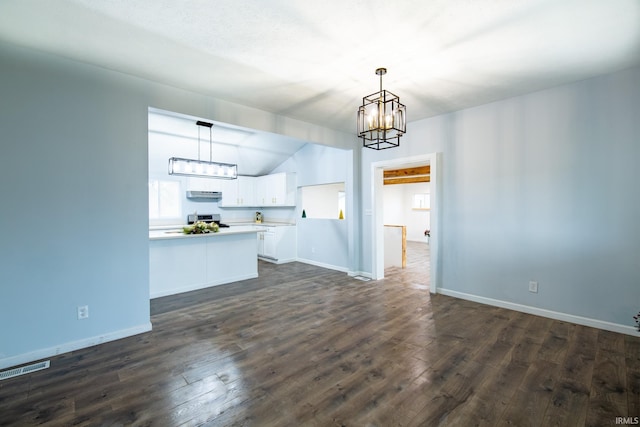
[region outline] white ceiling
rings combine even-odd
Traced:
[[[295,0],[1,0],[0,5],[0,40],[30,47],[314,123],[354,133],[355,112],[363,96],[377,91],[379,82],[373,70],[385,66],[388,70],[383,87],[400,96],[411,121],[574,81],[640,64],[640,0],[327,0],[319,1]]]

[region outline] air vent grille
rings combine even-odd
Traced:
[[[49,360],[41,362],[17,368],[11,369],[6,371],[0,372],[0,381],[37,371],[49,368],[50,364]]]

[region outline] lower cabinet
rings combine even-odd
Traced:
[[[262,230],[257,233],[257,252],[260,259],[278,264],[282,263],[291,262],[296,260],[297,252],[296,227],[288,225],[276,226],[259,226]]]
[[[257,247],[258,256],[264,258],[269,258],[277,261],[276,236],[275,231],[259,231],[258,234],[258,249]],[[268,227],[271,228],[276,228],[274,227]]]
[[[150,298],[155,298],[258,277],[257,262],[254,243],[256,238],[254,234],[255,229],[247,232],[230,234],[220,233],[213,233],[209,235],[195,235],[187,237],[160,239],[149,239],[149,290]]]

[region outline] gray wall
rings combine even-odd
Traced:
[[[541,313],[549,312],[594,320],[599,327],[610,323],[630,328],[640,307],[640,192],[638,188],[640,149],[640,67],[629,70],[411,123],[399,149],[381,153],[363,152],[363,189],[371,186],[370,166],[372,162],[441,151],[443,196],[441,238],[442,258],[442,292],[492,302],[504,302]],[[361,234],[363,253],[361,261],[364,271],[371,271],[371,236],[366,231]],[[539,294],[528,293],[529,280],[539,281]],[[371,209],[370,193],[362,192],[363,210]],[[363,230],[371,230],[371,216],[363,216]]]
[[[357,222],[357,214],[351,214],[354,210],[354,201],[359,199],[358,192],[354,187],[353,156],[353,151],[318,145],[307,144],[281,165],[275,171],[296,172],[298,187],[339,182],[345,182],[346,206],[345,220],[333,219],[323,219],[301,218],[302,210],[305,206],[300,204],[300,190],[298,190],[297,222],[297,244],[298,260],[343,271],[354,272],[358,267],[355,259],[353,246],[358,243],[353,232]]]
[[[281,134],[327,145],[352,148],[354,136],[102,69],[0,43],[0,134],[1,142],[0,193],[3,198],[0,213],[0,270],[2,274],[0,306],[0,368],[150,329],[149,298],[147,160],[147,113],[150,106]],[[89,305],[90,319],[76,320],[77,305]]]

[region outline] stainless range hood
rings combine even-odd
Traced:
[[[205,191],[195,190],[191,190],[186,192],[186,196],[188,199],[209,200],[217,200],[222,197],[222,193],[218,191]]]

